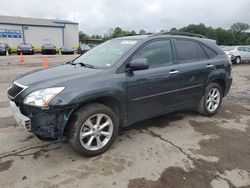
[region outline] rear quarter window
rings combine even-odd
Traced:
[[[211,59],[217,56],[217,53],[215,51],[208,47],[204,45],[202,45],[202,47],[206,53],[209,58],[210,59]]]

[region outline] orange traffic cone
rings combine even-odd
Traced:
[[[20,62],[24,62],[24,57],[22,53],[20,55]]]
[[[43,66],[44,68],[48,68],[48,61],[46,57],[44,59]]]

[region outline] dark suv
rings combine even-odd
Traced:
[[[11,106],[14,112],[14,116],[18,123],[42,139],[55,139],[62,140],[67,138],[74,149],[81,154],[87,156],[97,155],[107,150],[117,137],[119,127],[125,127],[142,120],[184,109],[195,109],[202,115],[210,116],[216,113],[221,105],[222,99],[228,92],[232,83],[231,72],[231,65],[227,56],[213,41],[205,38],[170,35],[162,33],[148,36],[134,36],[112,39],[96,47],[69,63],[59,66],[30,73],[17,77],[7,90]]]

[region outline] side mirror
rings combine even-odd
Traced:
[[[129,67],[132,71],[141,70],[145,70],[149,68],[148,60],[145,58],[138,58],[134,59],[130,62]]]

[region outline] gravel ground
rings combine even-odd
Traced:
[[[8,100],[6,96],[6,89],[11,81],[16,75],[29,71],[42,68],[43,58],[47,57],[50,66],[57,65],[69,61],[78,56],[51,56],[35,55],[33,56],[25,56],[25,62],[20,64],[18,56],[0,57],[0,187],[42,187],[46,188],[69,187],[109,187],[135,187],[156,188],[160,187],[187,188],[207,188],[250,187],[250,68],[250,64],[233,66],[233,75],[234,81],[229,94],[224,100],[222,106],[217,115],[209,118],[200,115],[194,112],[180,112],[158,117],[137,123],[132,126],[121,131],[117,140],[110,150],[99,156],[92,158],[85,158],[77,154],[66,144],[51,142],[43,142],[16,125],[10,111]]]

